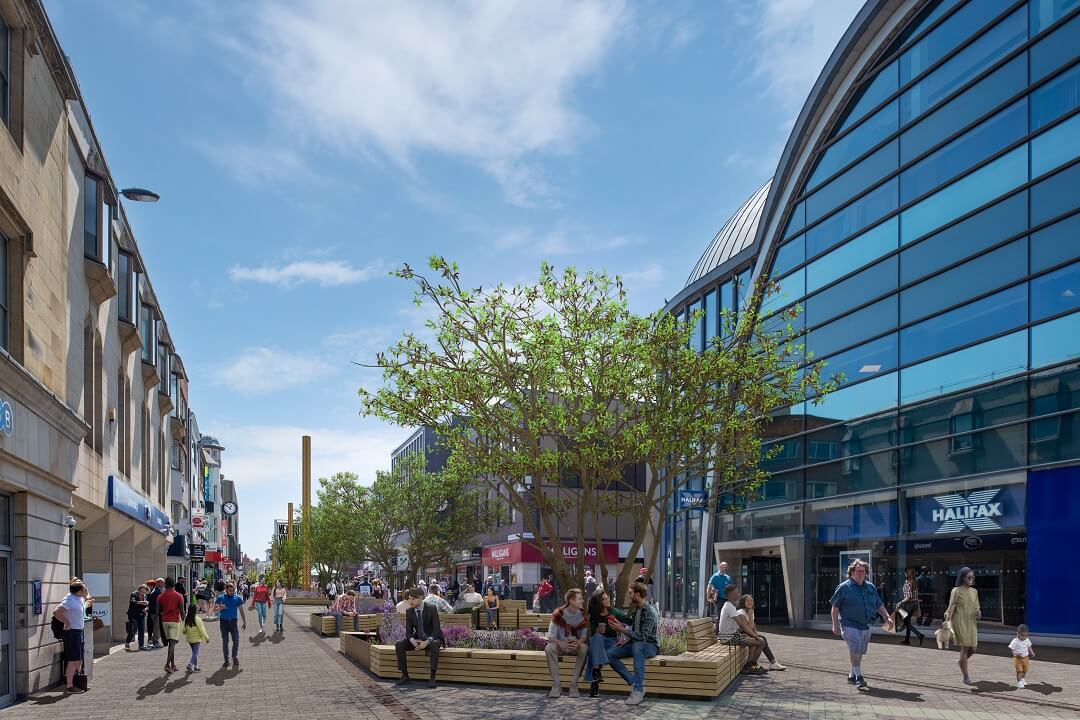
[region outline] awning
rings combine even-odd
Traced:
[[[167,552],[168,557],[188,558],[190,555],[188,547],[186,535],[179,534],[173,540]]]
[[[217,550],[206,550],[204,557],[204,563],[219,563],[223,560],[221,551]]]

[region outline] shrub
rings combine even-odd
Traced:
[[[684,653],[687,649],[687,625],[685,620],[671,619],[662,619],[658,629],[659,649],[657,654],[670,656]]]
[[[469,636],[470,632],[469,628],[459,625],[450,625],[442,629],[443,638],[445,643],[448,647],[458,646],[462,640]]]
[[[380,626],[379,635],[380,641],[384,644],[393,644],[405,638],[405,628],[402,620],[396,612],[384,613]]]

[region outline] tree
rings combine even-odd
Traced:
[[[751,494],[768,476],[758,467],[770,411],[790,405],[811,389],[819,395],[828,390],[816,365],[800,370],[803,349],[794,342],[790,323],[762,325],[756,312],[766,288],[757,288],[742,316],[724,318],[730,332],[712,340],[709,353],[689,347],[700,314],[684,320],[658,310],[644,317],[630,312],[620,278],[589,272],[581,276],[571,267],[559,275],[545,262],[537,284],[470,289],[462,285],[457,265],[433,256],[428,265],[441,278],[434,282],[406,265],[394,274],[416,284],[415,304],[433,306],[436,316],[427,323],[435,339],[428,343],[409,333],[375,360],[383,372],[384,386],[375,392],[360,391],[364,412],[404,425],[431,425],[450,452],[449,473],[488,483],[521,514],[537,548],[563,587],[579,586],[583,579],[587,537],[602,547],[601,516],[629,515],[635,528],[629,558],[649,544],[648,566],[655,567],[661,527],[666,523],[673,495],[687,477],[708,477],[714,500],[720,491]],[[579,547],[573,568],[563,559],[559,528],[568,525]],[[625,562],[617,580],[618,595],[625,598],[632,565]],[[650,469],[643,481],[630,469],[641,461]],[[596,552],[602,575],[607,573],[603,552]]]
[[[445,472],[428,472],[425,468],[426,458],[419,454],[408,454],[402,457],[390,472],[379,471],[372,488],[372,496],[377,498],[384,522],[389,521],[394,529],[407,531],[406,551],[412,576],[430,565],[450,565],[452,552],[460,548],[464,543],[487,528],[485,518],[476,513],[480,494],[471,487],[468,478]]]
[[[355,533],[355,540],[357,547],[357,558],[375,561],[387,571],[387,579],[392,584],[394,580],[393,570],[398,552],[392,539],[398,530],[391,520],[396,510],[381,486],[367,488],[360,485],[356,474],[339,472],[327,479],[321,480],[320,505],[327,503],[340,508],[351,520],[351,532]]]
[[[274,580],[280,578],[287,588],[299,588],[302,575],[303,550],[300,538],[289,536],[276,536],[272,542],[273,546],[274,568]]]
[[[342,574],[346,564],[362,560],[362,541],[354,507],[340,489],[358,485],[356,473],[340,472],[328,478],[320,478],[320,487],[317,494],[318,501],[311,511],[311,532],[312,562],[319,575],[319,585],[324,587],[331,577]]]

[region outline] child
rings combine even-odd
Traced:
[[[198,615],[198,608],[196,604],[190,604],[187,610],[183,631],[185,636],[191,647],[191,659],[185,670],[189,672],[199,672],[198,661],[201,642],[209,642],[209,637],[202,620]]]
[[[1031,641],[1028,637],[1028,627],[1024,624],[1017,626],[1017,636],[1010,643],[1008,647],[1012,651],[1017,680],[1017,688],[1026,688],[1026,675],[1029,670],[1030,658],[1035,657]]]

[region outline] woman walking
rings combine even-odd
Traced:
[[[974,586],[975,582],[974,570],[964,566],[959,572],[956,587],[952,588],[948,607],[945,613],[945,620],[949,622],[955,640],[960,649],[960,658],[958,662],[963,675],[963,683],[972,684],[969,673],[969,660],[975,653],[977,647],[978,635],[977,621],[981,619],[981,611],[977,592]]]
[[[901,644],[910,645],[910,638],[913,631],[918,638],[921,647],[926,637],[918,628],[914,626],[914,622],[917,618],[915,614],[920,611],[920,605],[918,587],[915,568],[909,566],[906,570],[902,593],[904,598],[896,606],[897,614],[901,616],[906,633],[904,639]]]
[[[272,594],[274,613],[275,628],[279,631],[283,631],[284,606],[287,596],[287,592],[281,580],[276,579]]]
[[[493,587],[488,587],[486,595],[484,597],[484,603],[486,614],[487,626],[488,630],[497,629],[498,621],[498,613],[500,605],[500,600]]]
[[[590,596],[588,608],[589,634],[589,653],[591,668],[590,697],[597,697],[602,676],[601,667],[608,663],[608,652],[617,644],[618,632],[607,621],[609,616],[615,618],[625,624],[631,624],[631,617],[623,611],[612,607],[610,597],[607,592],[600,590]]]
[[[256,609],[260,633],[265,634],[264,626],[270,601],[270,594],[269,589],[265,583],[265,576],[260,576],[258,580],[258,584],[254,586],[251,595],[251,609]]]
[[[191,604],[187,609],[183,632],[191,648],[191,659],[185,669],[189,672],[198,672],[200,669],[198,665],[200,647],[203,642],[208,643],[210,639],[206,631],[203,621],[199,616],[197,605]]]

